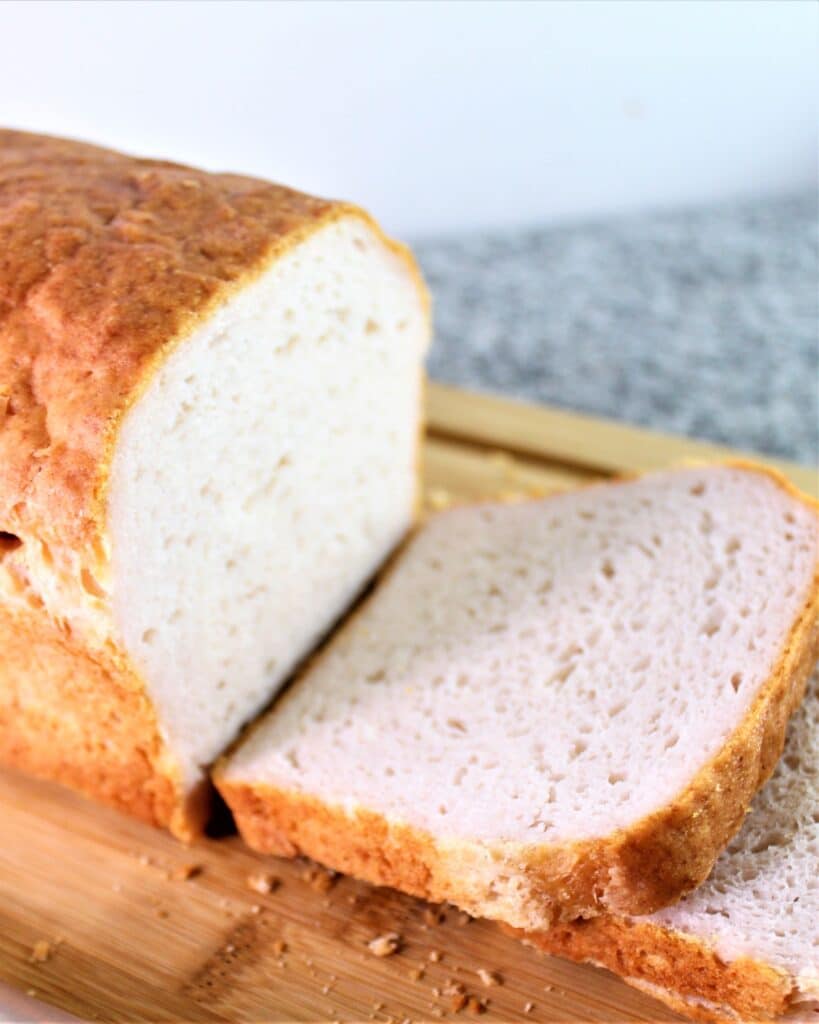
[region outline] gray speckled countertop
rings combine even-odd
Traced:
[[[810,463],[819,459],[819,209],[815,193],[790,197],[584,223],[416,242],[414,246],[434,295],[436,338],[429,365],[431,375],[442,381],[548,403]]]

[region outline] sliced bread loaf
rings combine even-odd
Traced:
[[[63,781],[185,836],[197,830],[204,812],[200,799],[209,766],[343,611],[404,533],[414,515],[422,359],[429,333],[426,294],[412,258],[358,209],[252,179],[133,158],[82,144],[13,132],[0,134],[0,762]]]
[[[704,880],[781,751],[787,720],[800,699],[817,651],[819,541],[816,506],[768,472],[738,466],[680,470],[517,505],[488,504],[451,510],[433,519],[412,539],[373,594],[231,756],[219,764],[215,779],[249,845],[286,856],[304,853],[350,874],[531,930],[557,919],[611,910],[639,914],[666,905]]]
[[[527,937],[527,941],[548,952],[604,965],[684,1013],[709,1021],[769,1021],[781,1016],[819,1023],[819,672],[811,678],[806,699],[791,720],[784,755],[769,782],[758,795],[743,826],[702,886],[678,903],[647,918],[602,917],[556,927],[550,931]]]

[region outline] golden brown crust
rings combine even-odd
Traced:
[[[138,159],[74,141],[0,129],[0,533],[25,542],[14,558],[16,579],[3,571],[0,549],[0,606],[18,607],[16,587],[23,586],[40,606],[41,625],[30,620],[27,632],[39,642],[39,661],[28,677],[71,718],[80,709],[68,680],[85,672],[101,702],[81,711],[88,719],[88,743],[133,686],[145,692],[124,651],[113,645],[105,585],[108,560],[105,500],[109,467],[121,418],[147,386],[161,362],[215,306],[317,228],[346,214],[361,217],[403,258],[425,294],[416,266],[404,248],[387,240],[359,209],[238,175],[209,173],[161,161]],[[101,763],[66,729],[66,740],[78,761],[59,751],[58,717],[50,721],[48,738],[36,740],[35,716],[20,720],[17,740],[8,722],[0,761],[16,763],[109,799],[185,834],[196,828],[203,812],[183,802],[177,809],[147,810],[142,742],[153,751],[157,737],[148,742],[140,715],[134,719],[134,750],[115,764],[129,765],[121,782],[96,778]],[[24,651],[18,651],[17,662],[0,665],[0,708],[14,706]],[[166,787],[178,791],[177,772],[166,752],[161,756]],[[68,629],[73,634],[70,657],[51,644]],[[46,649],[52,649],[55,664],[49,667]],[[65,685],[55,690],[52,678],[61,678]],[[122,716],[130,718],[134,710],[123,705]],[[111,708],[103,712],[105,687]]]
[[[561,845],[483,844],[460,841],[441,844],[432,835],[404,824],[391,823],[365,808],[353,813],[298,792],[226,779],[222,762],[213,773],[216,785],[232,810],[245,841],[259,851],[289,856],[303,853],[334,868],[376,884],[389,885],[433,901],[448,900],[477,915],[498,919],[533,931],[548,926],[553,918],[565,920],[608,912],[647,914],[673,902],[705,880],[717,857],[740,826],[755,793],[772,772],[784,744],[787,721],[802,699],[809,674],[819,655],[819,565],[808,594],[771,675],[728,741],[671,804],[612,836]],[[743,468],[761,471],[816,512],[819,505],[796,490],[777,473],[742,462]],[[401,556],[386,570],[394,572]]]
[[[733,1020],[735,1014],[745,1021],[770,1021],[785,1012],[793,985],[785,973],[747,957],[725,963],[710,947],[696,939],[650,922],[604,915],[596,918],[559,925],[545,932],[526,933],[505,927],[507,932],[546,953],[602,966],[667,1002],[680,1012],[709,1021]],[[697,1004],[698,999],[710,1005]]]
[[[170,826],[181,799],[168,772],[162,768],[163,750],[151,704],[145,699],[138,679],[127,680],[118,666],[105,665],[103,657],[92,657],[35,610],[13,614],[0,607],[0,748],[4,765],[63,783],[154,825]]]
[[[0,525],[9,532],[57,538],[61,544],[79,547],[99,527],[96,501],[104,481],[105,451],[117,418],[140,390],[157,354],[184,334],[238,283],[266,265],[275,251],[346,207],[256,180],[228,174],[215,175],[165,162],[137,159],[76,142],[0,130],[0,380],[8,403],[0,436]]]

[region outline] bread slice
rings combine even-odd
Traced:
[[[817,655],[819,537],[816,506],[773,474],[745,466],[685,469],[527,503],[457,508],[432,519],[407,546],[376,591],[216,773],[216,783],[253,848],[285,855],[304,853],[338,870],[533,931],[562,918],[612,911],[645,914],[671,902],[704,880],[781,751],[785,728]]]
[[[717,861],[713,872],[703,885],[676,905],[646,918],[602,916],[526,937],[528,941],[544,951],[606,966],[685,1013],[707,1021],[772,1021],[781,1015],[819,1022],[819,675],[812,676],[805,701],[791,720],[783,757],[768,784],[759,792],[740,832]]]
[[[186,836],[198,830],[204,812],[200,799],[209,766],[345,609],[404,533],[415,515],[422,359],[429,335],[427,297],[409,252],[387,239],[362,210],[247,178],[137,159],[73,142],[5,131],[0,140],[0,762],[60,780]]]

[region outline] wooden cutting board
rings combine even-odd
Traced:
[[[185,848],[170,838],[53,786],[0,772],[0,979],[85,1019],[115,1021],[258,1021],[456,1019],[444,990],[451,981],[489,1002],[483,1020],[578,1021],[672,1021],[680,1018],[608,974],[537,955],[485,922],[471,921],[450,907],[439,924],[423,903],[341,877],[332,883],[305,863],[266,860],[246,850],[234,834]],[[603,476],[650,469],[687,459],[711,459],[736,453],[550,409],[535,408],[430,384],[425,452],[425,495],[428,508],[485,496],[553,493]],[[367,950],[367,941],[389,930],[402,935],[401,952],[379,960]],[[817,495],[817,473],[781,462],[780,466],[800,487]],[[274,892],[260,895],[247,884],[249,876],[272,871],[280,881]],[[496,971],[504,983],[485,988],[476,970]]]

